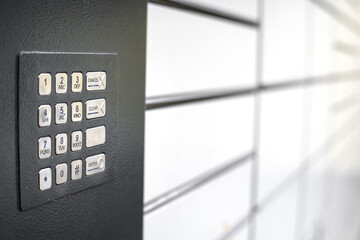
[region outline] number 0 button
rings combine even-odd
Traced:
[[[63,124],[67,122],[67,104],[65,103],[58,103],[60,104],[56,104],[55,109],[55,123],[58,124]]]

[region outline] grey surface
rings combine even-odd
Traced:
[[[0,130],[3,135],[0,141],[1,160],[2,166],[0,170],[0,239],[142,239],[143,144],[144,94],[145,57],[146,1],[102,1],[98,0],[84,1],[8,1],[1,2],[0,13],[0,26],[1,38],[0,45],[1,95],[1,119]],[[117,126],[119,140],[113,151],[117,153],[114,160],[112,182],[59,199],[47,204],[25,211],[20,211],[18,149],[18,75],[19,55],[21,51],[78,52],[115,52],[119,54],[119,107],[120,118]]]

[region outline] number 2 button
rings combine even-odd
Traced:
[[[68,77],[66,73],[57,73],[55,77],[56,79],[56,93],[66,93],[67,91],[67,87]]]

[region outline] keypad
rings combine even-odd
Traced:
[[[76,94],[82,92],[83,84],[83,73],[74,71],[71,75],[71,92],[74,93],[71,105],[67,102],[58,102],[53,106],[47,103],[44,97],[44,103],[38,107],[38,128],[48,127],[56,129],[59,126],[81,123],[83,121],[91,121],[95,119],[106,117],[106,98],[90,99],[85,102],[76,99]],[[57,155],[66,155],[69,151],[73,152],[82,151],[83,147],[90,148],[105,144],[106,140],[106,128],[103,124],[99,126],[90,127],[85,130],[78,130],[70,132],[58,132],[53,139],[49,136],[40,137],[38,140],[38,153],[39,161],[52,161],[52,156]],[[56,185],[61,185],[67,182],[70,174],[71,181],[82,179],[83,163],[83,159],[76,159],[71,162],[69,175],[68,173],[68,163],[58,163],[55,168],[55,180]],[[87,72],[86,77],[86,86],[87,91],[106,91],[106,72]],[[98,153],[100,154],[89,156],[85,159],[86,165],[85,172],[86,176],[105,171],[105,152]],[[55,92],[52,94],[66,94],[68,90],[68,73],[64,72],[55,73]],[[39,73],[39,95],[51,95],[52,77],[51,73]],[[42,191],[52,188],[52,172],[51,168],[39,169],[39,189]],[[83,119],[83,104],[86,108],[86,117]],[[54,112],[54,119],[52,122],[52,108]],[[83,135],[85,135],[85,146],[83,143]],[[70,113],[71,121],[67,119]]]
[[[120,129],[125,128],[127,123],[121,120],[124,116],[119,113],[126,112],[126,108],[120,106],[125,103],[120,98],[126,99],[124,95],[124,88],[120,88],[120,84],[129,82],[120,77],[118,55],[114,53],[62,53],[22,52],[19,56],[18,89],[19,103],[18,113],[19,173],[20,209],[25,210],[95,187],[100,187],[112,180],[114,167],[127,154],[120,154],[122,143],[120,139],[121,133]]]

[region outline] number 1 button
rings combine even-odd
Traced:
[[[51,75],[48,73],[42,73],[38,76],[39,82],[39,95],[50,95],[51,91]]]

